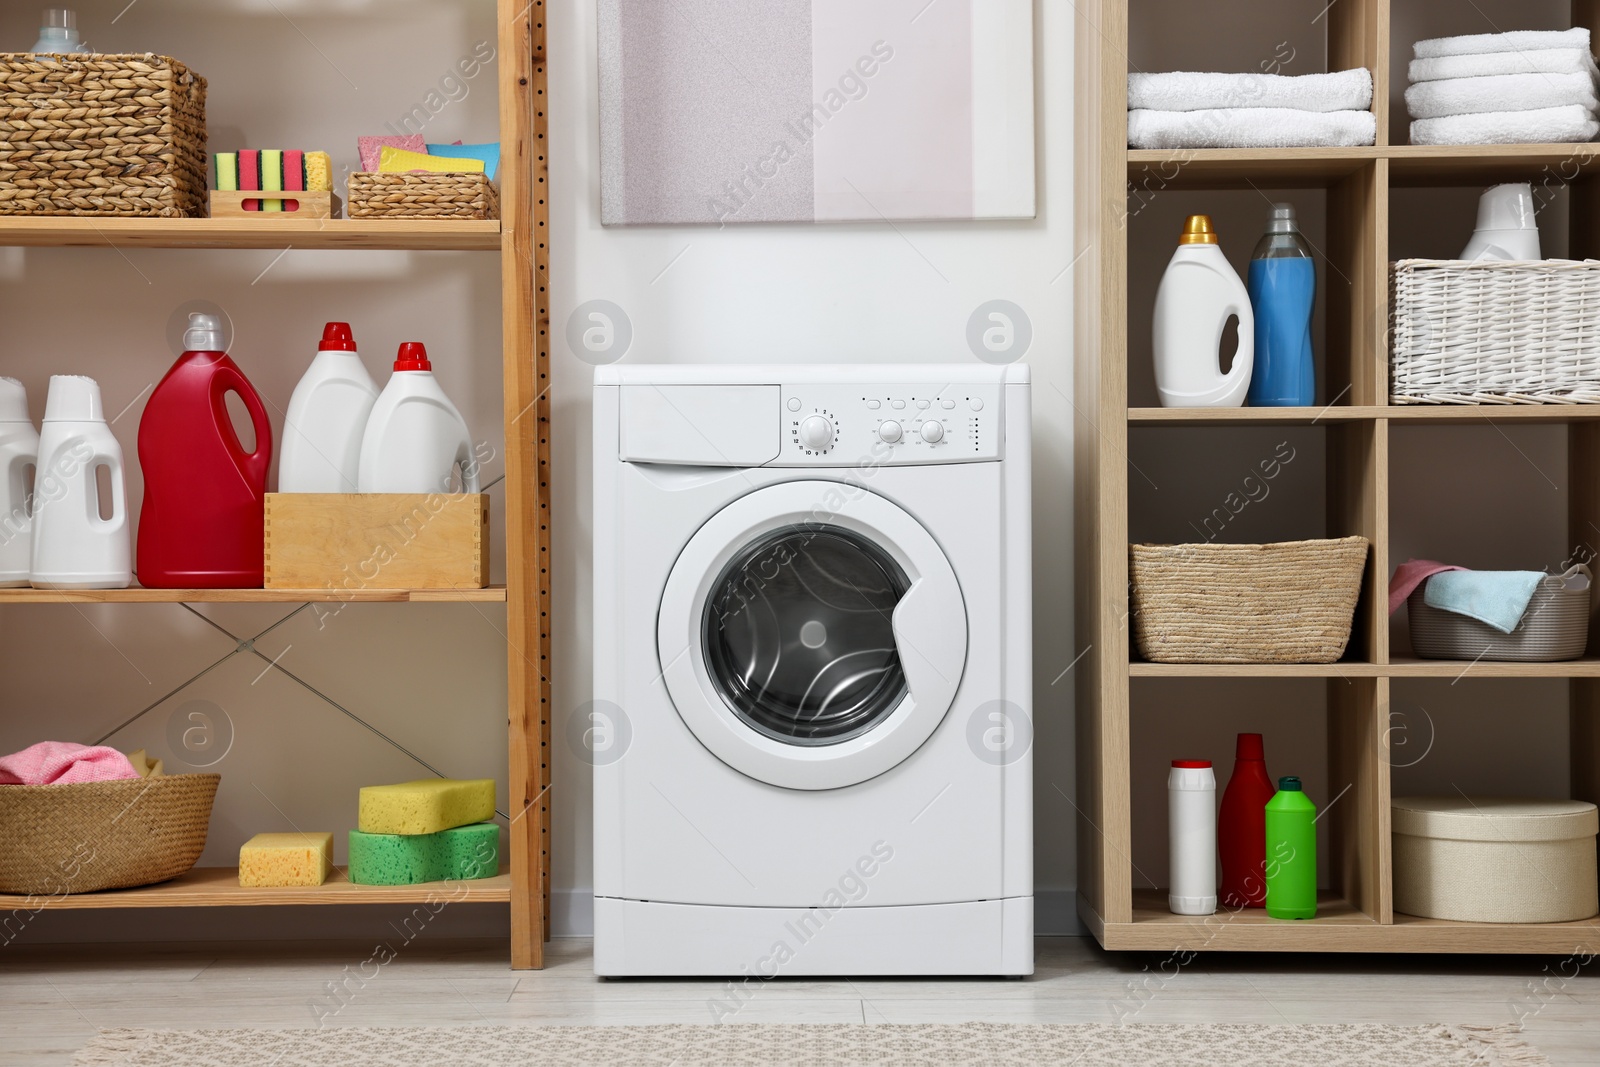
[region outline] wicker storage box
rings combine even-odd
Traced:
[[[1532,662],[1553,662],[1582,657],[1588,645],[1592,576],[1587,566],[1578,565],[1562,575],[1548,576],[1536,591],[1518,627],[1509,635],[1471,617],[1431,607],[1425,603],[1425,581],[1407,599],[1410,636],[1414,652],[1419,658]]]
[[[1395,798],[1392,803],[1394,886],[1394,911],[1415,916],[1467,922],[1536,923],[1579,921],[1595,916],[1600,907],[1597,897],[1596,837],[1600,822],[1595,804],[1580,801],[1467,798],[1461,796]]]
[[[1131,546],[1133,633],[1138,651],[1149,661],[1175,663],[1327,663],[1339,660],[1348,642],[1368,552],[1368,541],[1361,537],[1257,545],[1205,544]]]
[[[487,175],[474,173],[390,173],[354,172],[349,175],[346,213],[348,218],[429,218],[483,220],[498,219],[500,211],[497,191]]]
[[[1392,401],[1397,404],[1477,404],[1600,403],[1600,261],[1476,262],[1410,259],[1393,265]]]
[[[204,216],[207,194],[206,81],[175,60],[155,55],[40,55],[8,53],[0,56],[0,215],[138,216],[171,218]]]
[[[195,774],[64,785],[0,785],[0,893],[56,896],[145,885],[174,878],[190,870],[204,850],[212,806],[221,775]]]

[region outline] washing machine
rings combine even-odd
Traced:
[[[603,976],[729,976],[742,982],[801,975],[1027,975],[1033,970],[1029,375],[1026,366],[614,366],[596,372],[594,415],[594,700],[580,729],[593,730],[595,972]]]

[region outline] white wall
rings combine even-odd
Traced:
[[[598,122],[595,5],[587,0],[563,0],[551,11],[552,175],[552,328],[555,336],[553,414],[557,428],[554,491],[557,626],[553,678],[556,725],[590,697],[589,484],[590,367],[564,345],[566,320],[581,303],[603,298],[623,308],[635,332],[624,362],[973,362],[966,338],[967,319],[986,300],[1008,299],[1026,310],[1035,334],[1026,359],[1034,373],[1035,561],[1036,882],[1041,894],[1040,929],[1077,929],[1067,891],[1073,886],[1072,675],[1062,675],[1072,662],[1071,385],[1072,8],[1064,4],[1036,3],[1036,39],[1039,212],[1036,221],[992,223],[602,229],[599,223]],[[559,735],[555,744],[555,884],[559,890],[589,886],[591,828],[588,768]],[[740,76],[729,70],[729,91],[738,91]]]

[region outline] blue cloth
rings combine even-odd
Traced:
[[[1424,601],[1428,606],[1474,618],[1506,634],[1511,634],[1520,621],[1545,574],[1533,571],[1468,571],[1439,572],[1428,579],[1424,591]]]
[[[484,162],[486,172],[491,181],[496,180],[500,157],[500,143],[494,143],[452,145],[448,144],[426,144],[428,155],[462,159],[478,159]]]

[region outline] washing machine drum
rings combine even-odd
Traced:
[[[964,666],[968,636],[964,603],[953,570],[931,535],[903,509],[862,489],[825,482],[798,482],[762,489],[728,505],[695,534],[675,565],[663,594],[658,639],[664,678],[679,714],[701,742],[726,763],[751,777],[791,789],[826,789],[855,784],[887,771],[914,753],[948,713]]]

